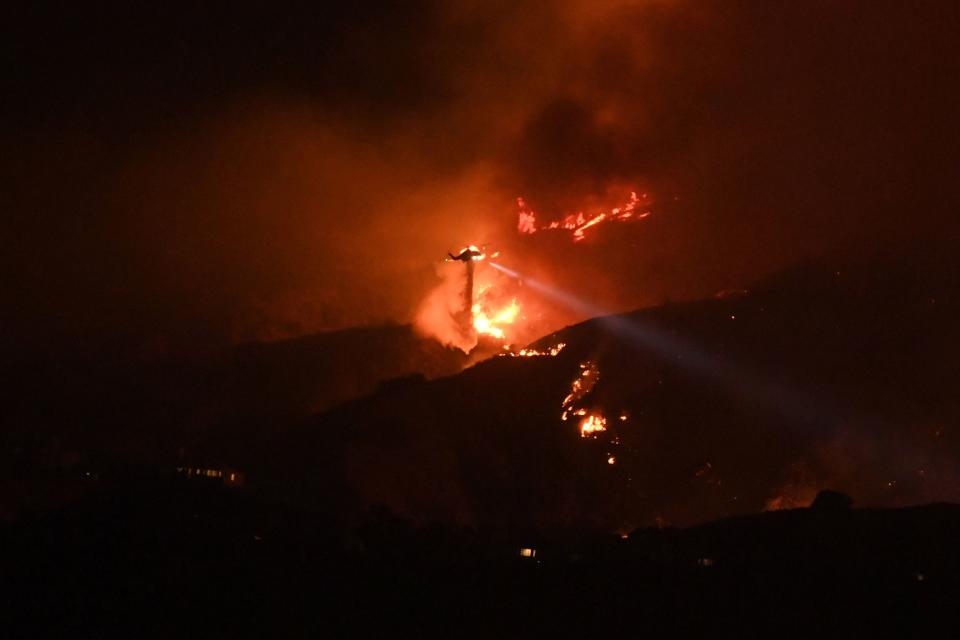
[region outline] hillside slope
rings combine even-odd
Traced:
[[[344,503],[380,504],[414,519],[540,528],[581,520],[620,530],[654,522],[687,524],[738,513],[807,504],[819,488],[832,485],[859,497],[864,505],[892,505],[960,499],[960,483],[954,470],[960,448],[960,299],[955,268],[893,259],[840,268],[827,264],[806,264],[747,293],[596,319],[559,331],[533,346],[568,344],[555,358],[493,358],[450,378],[410,382],[342,406],[309,422],[264,459],[250,461],[263,477],[302,488],[304,496],[337,493]],[[575,406],[606,418],[606,430],[581,438],[577,415],[561,421],[562,404],[585,363],[595,363],[600,382]]]

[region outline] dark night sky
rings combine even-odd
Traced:
[[[471,241],[499,242],[515,265],[550,276],[612,308],[624,308],[745,285],[803,257],[874,249],[930,237],[955,239],[960,198],[960,90],[960,7],[955,2],[575,1],[567,2],[428,2],[243,5],[236,3],[65,3],[56,9],[29,2],[5,11],[2,49],[6,70],[1,122],[4,335],[19,346],[110,345],[130,353],[152,353],[253,338],[270,338],[381,320],[407,321],[434,280],[433,265],[445,251]],[[557,253],[554,241],[516,238],[513,199],[521,194],[539,211],[558,213],[613,203],[632,187],[649,191],[657,204],[650,220]]]

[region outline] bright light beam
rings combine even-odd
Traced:
[[[494,262],[489,262],[491,266],[511,277],[518,279],[526,286],[589,318],[595,318],[612,332],[625,338],[634,345],[654,352],[679,367],[715,380],[731,391],[747,399],[757,400],[775,409],[786,418],[810,425],[825,424],[829,414],[833,413],[805,394],[785,387],[767,378],[748,371],[734,363],[724,362],[719,358],[688,342],[666,334],[656,328],[621,315],[613,314],[570,293],[545,284]]]

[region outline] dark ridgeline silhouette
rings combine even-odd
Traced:
[[[66,480],[41,480],[45,468],[97,473],[114,465],[132,465],[167,472],[178,467],[235,468],[255,487],[292,499],[340,505],[345,520],[378,503],[414,520],[539,528],[563,526],[578,519],[614,530],[658,520],[681,525],[761,510],[769,504],[806,505],[822,485],[838,483],[870,505],[919,503],[953,498],[948,471],[956,466],[960,433],[945,427],[960,420],[956,371],[960,356],[960,285],[954,277],[957,255],[930,251],[859,263],[808,263],[739,294],[643,310],[622,316],[657,335],[678,336],[704,351],[719,367],[734,364],[814,401],[804,406],[818,421],[800,421],[748,385],[734,391],[684,365],[684,354],[665,355],[630,342],[599,318],[548,335],[532,346],[545,351],[560,341],[568,345],[554,357],[492,358],[448,378],[472,360],[415,334],[410,327],[361,328],[269,344],[245,345],[217,354],[124,368],[16,364],[9,372],[13,402],[3,452],[11,480],[7,505],[55,503],[80,491]],[[580,439],[575,418],[561,422],[561,403],[584,360],[596,361],[601,378],[584,405],[607,416],[606,432]],[[28,477],[44,490],[19,490],[13,480]]]
[[[822,490],[816,496],[810,507],[811,510],[820,512],[837,513],[842,512],[851,508],[853,504],[853,499],[841,492],[832,490]]]
[[[492,358],[451,377],[393,386],[302,423],[255,461],[264,476],[272,475],[275,461],[306,495],[321,494],[326,486],[349,486],[362,504],[384,504],[414,520],[551,528],[579,518],[614,530],[657,520],[682,525],[784,505],[808,506],[823,485],[839,484],[870,506],[960,499],[949,479],[960,455],[960,433],[940,427],[960,421],[960,405],[943,399],[958,397],[956,362],[960,362],[960,286],[949,273],[957,258],[932,251],[926,257],[901,256],[864,263],[807,263],[738,294],[623,314],[617,324],[598,318],[557,332],[531,345],[543,351],[560,342],[568,345],[553,358]],[[561,421],[562,403],[582,362],[595,362],[600,379],[583,406],[606,417],[606,431],[579,438],[578,415]],[[616,330],[628,322],[649,333],[696,346],[720,374],[684,366],[689,353],[656,351]],[[741,380],[727,371],[751,373]]]

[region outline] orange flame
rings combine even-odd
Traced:
[[[538,228],[535,211],[530,210],[522,197],[517,197],[518,213],[518,232],[522,234],[534,234],[540,229],[563,229],[572,231],[574,242],[582,241],[585,237],[585,231],[605,221],[615,220],[622,222],[632,219],[642,219],[648,217],[651,213],[649,209],[638,211],[638,209],[649,206],[648,194],[644,193],[642,197],[638,197],[636,192],[631,192],[630,197],[626,203],[619,207],[615,207],[608,212],[602,211],[588,217],[582,212],[565,216],[562,220],[552,221]]]
[[[517,352],[510,351],[500,355],[508,355],[512,357],[531,357],[546,356],[555,357],[566,347],[566,343],[561,342],[545,350],[540,350],[529,348],[524,348]],[[505,349],[509,349],[509,347],[505,347]]]
[[[490,257],[496,257],[499,253],[487,254],[484,248],[471,244],[460,249],[455,256],[452,252],[437,272],[442,281],[422,301],[415,318],[415,325],[421,333],[432,336],[444,344],[456,347],[469,354],[477,345],[479,336],[488,336],[508,342],[509,327],[522,318],[520,302],[515,298],[508,299],[494,287],[498,281],[496,273],[483,267],[481,262]],[[460,264],[452,263],[465,261],[468,267],[465,272]]]
[[[597,365],[591,361],[587,361],[580,364],[581,372],[571,383],[571,392],[563,399],[561,420],[567,421],[570,415],[577,416],[582,416],[578,426],[581,437],[596,437],[599,432],[606,431],[607,420],[600,412],[590,412],[584,407],[573,408],[578,403],[590,393],[598,382],[600,374]]]
[[[508,325],[514,323],[520,311],[520,307],[514,297],[508,305],[492,313],[488,312],[480,302],[474,303],[472,310],[473,325],[478,334],[487,335],[500,339],[506,337],[502,325]]]
[[[581,437],[588,437],[595,436],[596,433],[606,431],[606,418],[599,414],[591,414],[582,420],[579,426]]]
[[[570,413],[577,415],[585,415],[586,409],[573,409],[573,405],[583,399],[593,388],[599,379],[599,370],[595,363],[590,360],[580,364],[581,372],[571,383],[571,391],[564,399],[561,406],[563,410],[560,419],[566,421]]]

